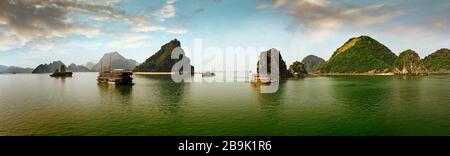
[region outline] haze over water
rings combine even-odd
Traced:
[[[450,135],[450,86],[450,75],[436,75],[424,77],[379,76],[310,77],[303,79],[291,79],[281,82],[278,92],[272,94],[260,94],[258,87],[246,82],[210,82],[174,83],[169,77],[159,76],[143,76],[135,75],[135,83],[134,87],[99,85],[96,81],[97,73],[74,73],[73,78],[57,79],[51,78],[46,74],[30,74],[0,75],[0,135]],[[196,75],[194,79],[202,79],[201,75]],[[216,77],[220,79],[221,72]]]

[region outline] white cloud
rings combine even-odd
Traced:
[[[111,49],[122,49],[139,48],[146,47],[150,46],[150,37],[146,35],[133,33],[124,33],[120,35],[119,35],[114,38],[109,42],[105,44],[105,47]]]
[[[155,13],[154,14],[157,18],[157,19],[161,21],[165,21],[167,19],[172,18],[176,16],[176,10],[174,5],[175,1],[176,0],[166,0],[165,6],[164,4],[162,8],[161,8]]]
[[[294,31],[303,31],[308,33],[312,37],[319,40],[328,37],[334,33],[340,28],[344,26],[352,27],[369,26],[385,23],[395,17],[403,14],[403,11],[395,11],[387,10],[387,6],[384,4],[373,4],[349,7],[340,1],[338,6],[336,1],[322,0],[272,0],[272,8],[279,10],[285,10],[289,15],[293,17],[293,22],[288,27],[289,30]]]
[[[3,51],[11,50],[12,49],[19,48],[25,45],[25,42],[23,41],[19,38],[15,36],[7,34],[1,34],[0,32],[0,52]]]
[[[132,15],[128,14],[118,6],[120,0],[82,0],[78,1],[66,0],[60,0],[56,1],[52,0],[23,0],[9,1],[5,0],[0,2],[0,36],[7,36],[7,38],[0,39],[0,51],[4,51],[19,48],[25,45],[39,43],[39,40],[54,39],[63,38],[73,34],[82,35],[88,37],[93,37],[102,34],[102,27],[98,26],[98,22],[108,21],[115,22],[130,23],[136,32],[144,32],[164,30],[163,26],[154,26],[149,23],[149,18],[141,15]],[[33,47],[46,47],[41,44]],[[38,48],[42,50],[47,48]]]
[[[176,34],[183,34],[188,32],[187,29],[186,29],[183,27],[172,27],[174,28],[170,28],[166,29],[166,32]]]
[[[130,30],[133,32],[145,32],[158,31],[162,31],[166,30],[166,28],[162,26],[151,25],[149,24],[142,23],[132,26]]]

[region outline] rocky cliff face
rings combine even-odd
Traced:
[[[64,63],[60,61],[55,61],[49,64],[42,64],[35,68],[32,72],[33,73],[52,73],[56,70],[60,68],[60,67],[65,64]]]
[[[325,60],[319,57],[312,55],[310,55],[306,57],[302,60],[301,64],[302,63],[303,63],[305,68],[308,73],[314,73],[319,69],[320,65],[324,64],[325,62]]]
[[[399,55],[399,56],[394,63],[393,68],[393,73],[399,75],[428,75],[428,71],[425,67],[424,64],[417,53],[411,50],[407,50],[403,52]]]
[[[112,69],[122,69],[133,70],[138,64],[137,62],[131,59],[127,59],[121,55],[117,52],[113,52],[111,53],[107,53],[100,59],[98,63],[93,66],[91,70],[94,71],[100,71],[102,67],[101,68],[102,64],[104,67],[109,67],[111,61],[111,65]]]
[[[290,64],[289,71],[294,77],[304,77],[308,75],[308,73],[306,69],[305,70],[305,65],[303,63],[296,61],[291,65]]]
[[[76,72],[90,72],[90,70],[86,67],[82,65],[77,65],[73,63],[71,64],[67,67],[67,71]]]
[[[181,47],[181,43],[176,38],[168,43],[162,46],[161,49],[149,58],[143,63],[138,66],[133,70],[136,72],[171,72],[172,68],[175,64],[176,63],[180,61],[180,59],[171,59],[172,52],[175,48],[180,47]],[[191,73],[194,73],[194,66],[191,65]]]
[[[260,56],[259,56],[260,58],[257,64],[257,72],[258,76],[260,73],[259,69],[263,64],[262,59],[263,57],[267,57],[267,70],[269,75],[271,72],[271,51],[274,50],[279,51],[275,49],[272,49],[264,52],[261,52]],[[285,62],[282,58],[281,53],[279,55],[279,70],[280,78],[289,78],[294,76],[288,71],[287,66]]]

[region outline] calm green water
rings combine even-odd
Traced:
[[[260,94],[257,88],[246,82],[226,83],[211,83],[199,82],[179,84],[172,82],[170,77],[135,76],[135,87],[116,87],[96,84],[97,73],[74,73],[74,78],[58,79],[51,78],[47,75],[0,75],[0,135],[450,135],[450,75],[439,75],[424,77],[374,76],[316,77],[295,80],[288,80],[282,83],[278,92],[274,94]]]

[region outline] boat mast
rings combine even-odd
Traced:
[[[103,72],[103,67],[104,69],[103,64],[103,60],[101,60],[101,72]]]
[[[109,71],[112,71],[112,63],[111,58],[112,52],[109,56]]]

